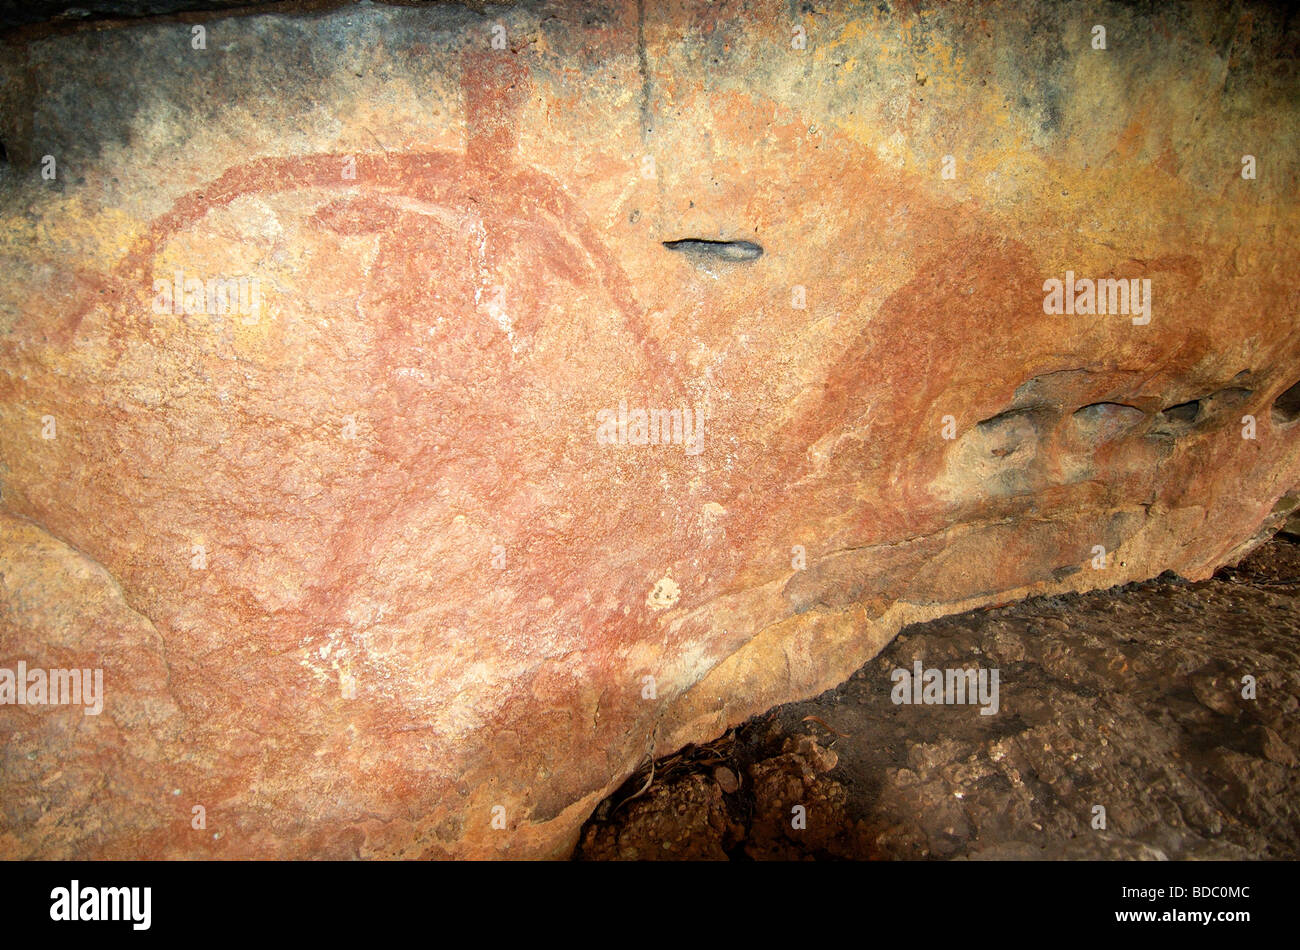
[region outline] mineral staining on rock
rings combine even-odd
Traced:
[[[670,576],[665,576],[658,581],[647,597],[646,604],[654,610],[663,610],[674,606],[680,598],[681,594],[680,589]]]
[[[212,18],[203,51],[180,24],[161,22],[11,41],[0,58],[1,138],[11,162],[0,171],[0,666],[104,669],[103,714],[0,707],[0,839],[5,856],[564,856],[592,808],[645,759],[715,735],[774,703],[816,694],[862,665],[905,623],[1037,593],[1106,587],[1172,570],[1196,579],[1251,549],[1300,475],[1300,338],[1295,325],[1297,77],[1279,63],[1286,33],[1274,14],[1101,6],[1109,45],[1094,49],[1089,24],[1030,1],[1000,9],[996,31],[978,9],[865,10],[848,3],[779,16],[747,2],[668,6],[524,4],[486,16],[454,7],[351,7],[324,14]],[[1068,275],[1151,284],[1140,316],[1044,312],[1045,281]],[[646,412],[647,440],[597,439],[598,412],[625,404]],[[256,281],[258,307],[208,305],[238,280]]]

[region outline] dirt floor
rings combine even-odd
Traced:
[[[1163,859],[1300,858],[1300,537],[1282,534],[1209,581],[1191,584],[1169,574],[1149,582],[1083,595],[1041,598],[911,626],[844,684],[811,700],[774,708],[707,746],[690,748],[655,764],[652,782],[648,765],[598,808],[582,833],[576,859]],[[999,670],[998,713],[982,716],[979,705],[895,704],[892,670],[912,670],[917,659],[928,669],[974,667]]]

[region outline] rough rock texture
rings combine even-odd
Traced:
[[[1039,593],[1089,590],[1174,571],[1195,580],[1252,549],[1300,475],[1300,338],[1296,322],[1297,28],[1266,6],[993,6],[629,2],[484,8],[371,6],[208,20],[201,51],[187,21],[11,37],[0,64],[0,480],[0,665],[102,666],[108,695],[100,718],[70,708],[0,706],[0,852],[7,856],[561,856],[571,851],[584,818],[645,759],[715,735],[778,702],[819,693],[858,669],[906,623]],[[1076,277],[1151,280],[1151,317],[1044,313],[1045,280]],[[695,444],[601,444],[600,412],[620,407],[703,411]],[[255,278],[261,295],[247,313],[188,312],[157,289],[178,274],[203,281]]]
[[[648,793],[634,801],[622,790],[600,805],[584,830],[579,855],[587,860],[672,859],[1106,859],[1153,860],[1296,859],[1300,849],[1300,544],[1275,540],[1256,549],[1238,569],[1224,568],[1212,580],[1191,584],[1169,576],[1105,591],[1038,598],[913,625],[845,683],[811,700],[784,705],[747,723],[721,740],[658,762]],[[999,667],[1004,683],[998,715],[984,717],[972,706],[891,704],[892,672],[919,661],[928,667]],[[709,777],[724,768],[743,779],[726,787]],[[806,809],[804,828],[794,828],[790,813],[795,802]],[[1255,679],[1255,696],[1242,696],[1242,677]],[[639,772],[624,786],[639,790],[648,776]]]

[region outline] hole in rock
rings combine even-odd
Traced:
[[[1179,404],[1166,408],[1161,414],[1162,418],[1168,421],[1187,424],[1193,423],[1199,416],[1201,409],[1201,401],[1198,399]]]
[[[1296,422],[1300,417],[1300,381],[1298,381],[1277,397],[1272,408],[1272,417],[1275,423],[1286,424]]]
[[[1072,414],[1072,419],[1086,439],[1099,442],[1114,438],[1132,429],[1145,420],[1146,414],[1141,410],[1131,405],[1111,402],[1101,402],[1080,407]]]
[[[1045,407],[1033,407],[1010,409],[991,417],[978,421],[975,426],[982,430],[994,430],[1003,428],[1021,421],[1036,423],[1038,417],[1046,413]]]
[[[763,248],[756,243],[742,240],[736,241],[722,241],[691,238],[662,242],[664,247],[670,250],[685,253],[689,256],[736,262],[754,261],[763,254]]]
[[[1039,433],[1039,420],[1042,410],[1038,408],[1010,410],[976,423],[975,431],[988,447],[990,456],[1001,459],[1014,454],[1027,445],[1035,444]]]
[[[1243,406],[1254,394],[1253,390],[1237,387],[1232,387],[1216,391],[1208,397],[1211,409],[1215,411],[1237,408]]]

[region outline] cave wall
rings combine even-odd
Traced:
[[[0,705],[0,853],[7,857],[556,857],[569,853],[581,822],[640,762],[842,681],[907,623],[1035,594],[1103,588],[1172,571],[1195,580],[1242,556],[1283,518],[1300,479],[1300,339],[1296,319],[1297,26],[1270,5],[1061,5],[1025,0],[999,5],[800,3],[526,3],[505,7],[351,5],[65,26],[10,35],[0,60],[0,665],[104,669],[104,709]],[[1089,312],[1085,281],[1103,281],[1109,313]],[[668,420],[650,440],[637,410]]]

